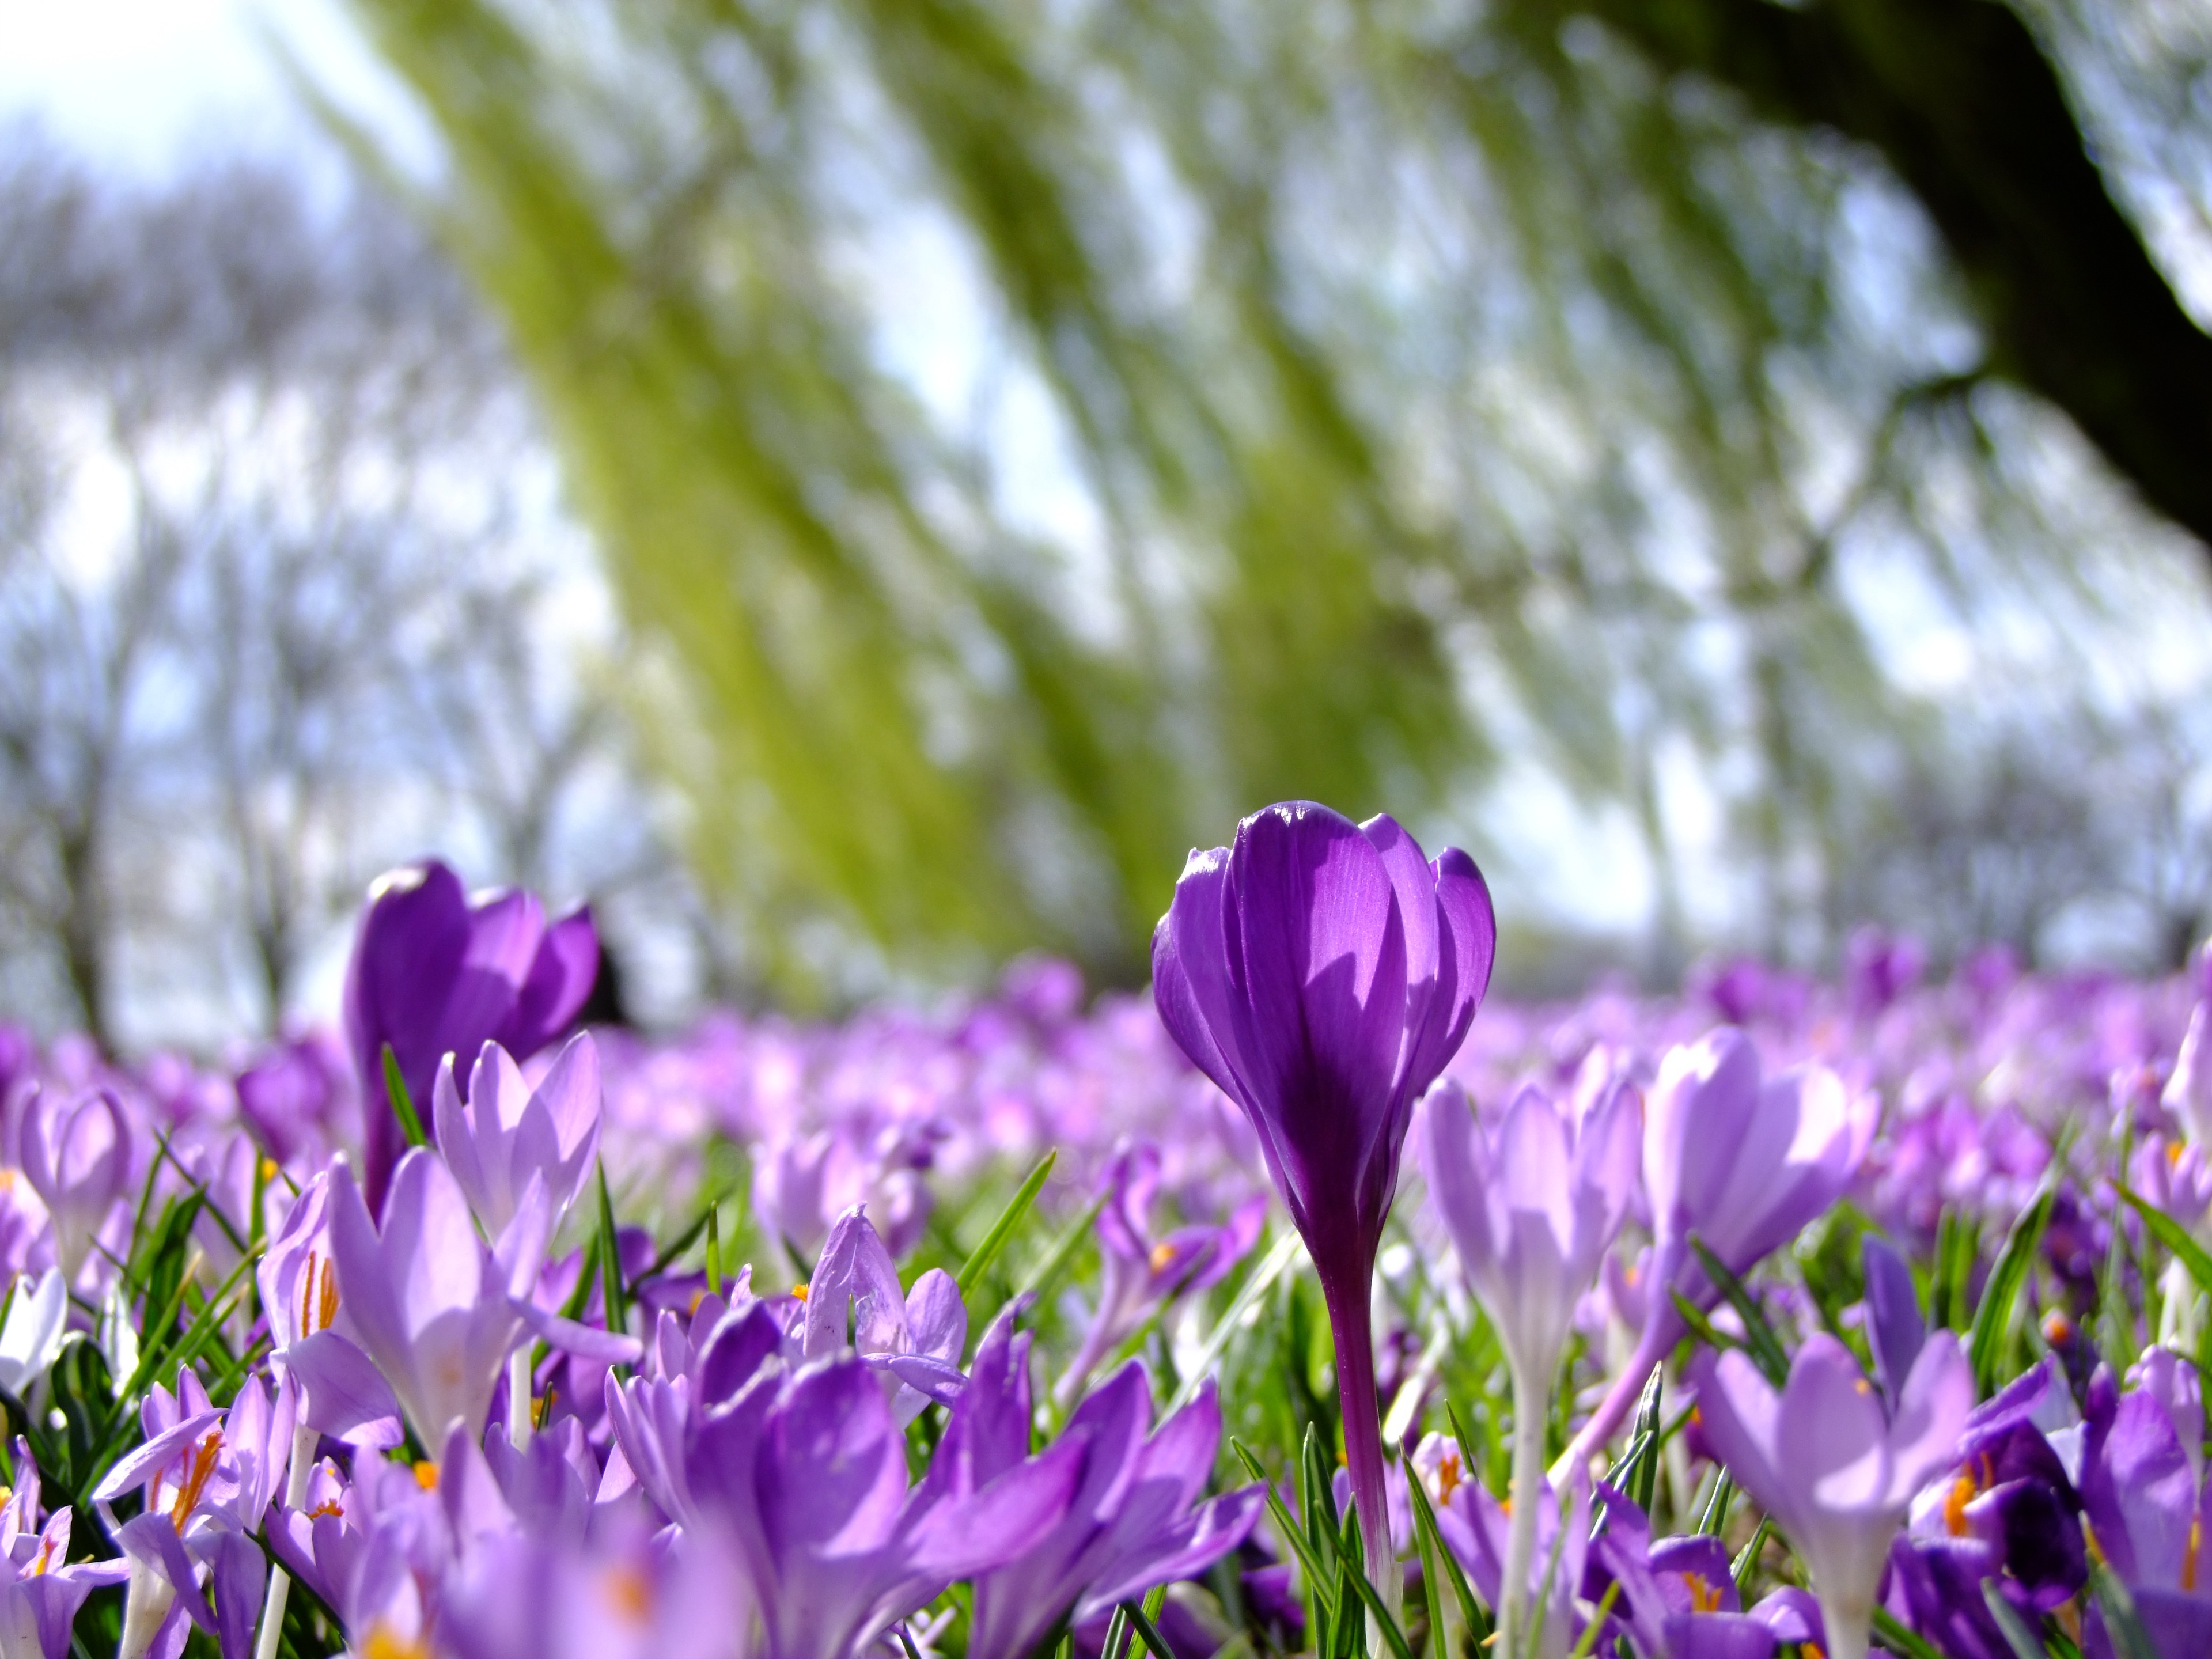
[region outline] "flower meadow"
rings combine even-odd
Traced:
[[[1255,1654],[1661,1658],[2212,1655],[2203,1367],[2212,1359],[2212,1050],[2206,977],[2033,976],[1992,951],[1933,981],[1909,940],[1860,935],[1838,984],[1740,961],[1663,1000],[1602,989],[1565,1006],[1486,1001],[1496,936],[1490,892],[1464,854],[1429,858],[1398,825],[1287,803],[1190,860],[1154,939],[1152,994],[1090,998],[1065,963],[1018,962],[993,994],[924,1013],[879,1007],[832,1024],[720,1014],[671,1039],[573,1027],[598,961],[589,913],[551,918],[529,893],[472,894],[435,862],[380,881],[359,919],[339,1032],[310,1032],[215,1069],[161,1055],[131,1065],[0,1028],[0,1398],[9,1419],[0,1540],[0,1658],[358,1654],[363,1659],[805,1659]]]

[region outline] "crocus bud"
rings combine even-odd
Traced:
[[[65,1281],[74,1285],[94,1241],[116,1205],[125,1200],[134,1182],[131,1128],[119,1102],[108,1089],[91,1089],[68,1099],[46,1088],[33,1095],[21,1129],[22,1174],[47,1209],[54,1228],[57,1255]]]
[[[1491,897],[1474,861],[1455,848],[1429,863],[1413,838],[1385,815],[1358,825],[1313,802],[1289,802],[1266,808],[1240,823],[1232,847],[1193,852],[1153,940],[1154,997],[1164,1023],[1187,1055],[1242,1108],[1257,1132],[1268,1171],[1311,1255],[1331,1315],[1351,1480],[1365,1532],[1370,1571],[1391,1577],[1368,1297],[1377,1243],[1395,1191],[1399,1157],[1413,1105],[1460,1047],[1487,985],[1496,941]]]
[[[471,900],[453,870],[435,860],[386,874],[373,885],[358,929],[344,986],[344,1024],[364,1095],[365,1190],[372,1215],[380,1215],[392,1171],[404,1147],[402,1128],[386,1094],[382,1054],[389,1043],[416,1112],[428,1124],[432,1089],[439,1062],[447,1053],[472,1056],[486,1041],[497,1042],[518,1060],[527,1059],[567,1029],[589,994],[597,970],[598,938],[587,907],[549,924],[536,895],[508,889]]]

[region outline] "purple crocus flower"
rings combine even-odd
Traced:
[[[441,1610],[441,1641],[459,1659],[726,1659],[746,1650],[732,1638],[753,1620],[740,1577],[726,1571],[707,1540],[682,1536],[665,1546],[632,1529],[594,1540],[592,1547],[527,1534],[494,1540],[447,1583]]]
[[[1372,1268],[1413,1107],[1461,1046],[1489,981],[1496,929],[1488,890],[1471,858],[1450,848],[1431,864],[1412,837],[1386,815],[1358,825],[1312,802],[1268,806],[1240,823],[1232,847],[1192,853],[1153,940],[1153,991],[1162,1020],[1184,1053],[1243,1109],[1256,1130],[1268,1171],[1311,1256],[1331,1317],[1347,1460],[1372,1575],[1389,1590],[1396,1576],[1388,1537],[1370,1305]]]
[[[1712,1307],[1719,1294],[1689,1247],[1693,1232],[1730,1270],[1741,1275],[1835,1203],[1862,1165],[1875,1130],[1878,1103],[1871,1095],[1853,1096],[1833,1072],[1811,1064],[1763,1079],[1758,1054],[1742,1032],[1725,1028],[1664,1055],[1648,1103],[1644,1146],[1644,1185],[1653,1216],[1652,1257],[1645,1279],[1645,1317],[1637,1347],[1594,1413],[1553,1466],[1554,1479],[1569,1463],[1584,1462],[1604,1443],[1632,1408],[1652,1369],[1685,1334],[1686,1326],[1668,1292],[1677,1290],[1701,1309]]]
[[[126,1560],[69,1563],[73,1516],[70,1508],[64,1505],[40,1526],[40,1475],[27,1440],[16,1438],[14,1451],[15,1484],[4,1504],[0,1504],[0,1645],[12,1659],[64,1659],[70,1653],[73,1620],[86,1597],[95,1589],[125,1581],[130,1569]]]
[[[2087,1565],[2078,1492],[2048,1431],[2071,1424],[2073,1404],[2057,1361],[2048,1357],[1970,1414],[1961,1437],[1955,1474],[1925,1488],[1914,1501],[1908,1531],[1892,1548],[1890,1601],[1913,1627],[1960,1659],[2008,1659],[2011,1650],[1984,1598],[1984,1583],[1992,1580],[2031,1626],[2076,1595],[2087,1580]]]
[[[1251,1250],[1264,1222],[1265,1197],[1258,1194],[1237,1207],[1224,1224],[1187,1226],[1154,1238],[1148,1220],[1160,1186],[1162,1158],[1158,1145],[1146,1141],[1120,1147],[1102,1179],[1104,1200],[1095,1227],[1102,1259],[1096,1310],[1079,1349],[1055,1388],[1054,1396],[1064,1407],[1076,1397],[1104,1357],[1131,1334],[1153,1310],[1172,1298],[1196,1293],[1219,1281]]]
[[[144,1490],[144,1511],[110,1529],[130,1564],[121,1654],[129,1659],[182,1640],[179,1620],[185,1617],[216,1636],[223,1659],[247,1659],[266,1579],[264,1558],[252,1539],[285,1473],[293,1439],[294,1400],[289,1384],[280,1384],[273,1400],[258,1377],[249,1377],[227,1413],[215,1413],[199,1381],[188,1369],[179,1368],[175,1395],[156,1385],[141,1407],[144,1443],[115,1464],[92,1495],[103,1506],[134,1486]],[[207,1566],[215,1600],[211,1608],[199,1585],[198,1566]]]
[[[699,1532],[726,1541],[747,1583],[765,1634],[763,1650],[781,1659],[843,1659],[936,1597],[948,1583],[999,1565],[1051,1531],[1067,1507],[1077,1468],[1070,1456],[1024,1463],[974,1489],[957,1492],[940,1480],[909,1488],[904,1443],[872,1370],[849,1356],[788,1370],[779,1362],[765,1362],[732,1401],[696,1422],[685,1456]]]
[[[332,1172],[328,1224],[338,1291],[353,1328],[426,1447],[439,1445],[457,1419],[480,1437],[501,1368],[526,1329],[559,1347],[616,1361],[635,1358],[641,1345],[624,1334],[594,1330],[544,1314],[528,1299],[545,1234],[544,1183],[536,1176],[494,1250],[478,1239],[459,1187],[434,1152],[411,1149],[395,1172],[381,1229],[373,1223],[349,1170],[340,1164]],[[309,1375],[307,1390],[374,1394],[370,1381]],[[331,1346],[318,1352],[316,1360],[333,1367],[346,1363],[345,1351]],[[302,1342],[290,1355],[294,1368],[304,1370],[308,1345]]]
[[[1591,1486],[1587,1474],[1578,1467],[1568,1472],[1565,1516],[1559,1491],[1540,1477],[1534,1484],[1533,1497],[1516,1496],[1513,1509],[1534,1509],[1535,1547],[1528,1559],[1523,1583],[1509,1597],[1505,1577],[1515,1522],[1478,1481],[1462,1482],[1437,1511],[1440,1535],[1486,1601],[1495,1608],[1511,1600],[1530,1607],[1529,1629],[1536,1633],[1533,1644],[1524,1632],[1513,1659],[1566,1659],[1585,1622],[1576,1607],[1577,1591],[1583,1581],[1590,1528]]]
[[[1425,1106],[1425,1161],[1433,1195],[1451,1233],[1463,1268],[1505,1347],[1514,1392],[1516,1428],[1511,1491],[1516,1498],[1534,1491],[1542,1480],[1543,1432],[1553,1382],[1580,1297],[1589,1288],[1624,1220],[1636,1182],[1640,1127],[1638,1098],[1626,1085],[1615,1085],[1577,1126],[1571,1108],[1534,1087],[1523,1088],[1510,1105],[1494,1141],[1485,1136],[1463,1095],[1449,1088]],[[1502,1652],[1517,1653],[1528,1570],[1535,1545],[1536,1505],[1522,1502],[1515,1509],[1502,1581],[1499,1626]]]
[[[902,1291],[888,1249],[867,1219],[864,1206],[854,1206],[834,1225],[809,1282],[800,1340],[803,1356],[809,1360],[853,1351],[886,1380],[895,1424],[902,1428],[932,1402],[951,1403],[967,1383],[958,1364],[966,1340],[969,1317],[954,1279],[939,1268],[920,1274],[910,1294]]]
[[[1807,1566],[1823,1614],[1830,1659],[1864,1659],[1874,1606],[1891,1546],[1916,1492],[1954,1460],[1973,1400],[1972,1376],[1952,1333],[1938,1331],[1924,1341],[1890,1413],[1844,1346],[1823,1331],[1810,1337],[1797,1353],[1779,1396],[1742,1352],[1700,1353],[1690,1370],[1704,1437],[1740,1486],[1775,1518]]]
[[[2080,1486],[2086,1523],[2106,1561],[2132,1592],[2143,1627],[2160,1653],[2198,1653],[2212,1643],[2212,1564],[2203,1559],[2209,1498],[2203,1476],[2203,1431],[2201,1407],[2195,1425],[2176,1425],[2177,1389],[2142,1387],[2121,1395],[2108,1367],[2100,1367],[2087,1392]]]
[[[43,1203],[52,1220],[59,1265],[67,1283],[76,1287],[95,1240],[118,1205],[125,1201],[134,1185],[134,1137],[131,1124],[114,1091],[106,1088],[88,1089],[70,1097],[48,1088],[34,1088],[21,1122],[19,1154],[24,1177]]]
[[[550,1229],[557,1229],[581,1188],[599,1151],[601,1119],[601,1088],[597,1050],[590,1033],[579,1033],[564,1047],[551,1069],[534,1091],[527,1085],[514,1058],[496,1042],[486,1042],[475,1061],[465,1098],[458,1088],[453,1055],[441,1059],[433,1093],[433,1116],[440,1152],[488,1237],[498,1237],[512,1222],[532,1176],[544,1183]]]
[[[486,1041],[495,1041],[519,1059],[527,1059],[567,1029],[588,995],[597,971],[598,939],[587,906],[549,924],[537,896],[509,889],[471,900],[450,867],[434,860],[388,873],[374,884],[356,933],[343,994],[344,1024],[364,1095],[365,1185],[371,1213],[380,1216],[393,1169],[404,1148],[403,1132],[386,1092],[381,1050],[389,1042],[417,1112],[426,1115],[438,1065],[446,1054],[473,1054]]]
[[[1728,1548],[1721,1538],[1702,1535],[1651,1540],[1649,1516],[1622,1492],[1601,1486],[1606,1511],[1602,1528],[1590,1543],[1580,1591],[1583,1602],[1596,1607],[1614,1583],[1620,1587],[1614,1610],[1592,1650],[1607,1651],[1611,1638],[1626,1630],[1638,1651],[1650,1659],[1767,1659],[1781,1643],[1826,1644],[1818,1605],[1806,1592],[1790,1586],[1775,1590],[1748,1611],[1743,1609]]]
[[[1075,1479],[1071,1496],[1052,1524],[1037,1528],[974,1580],[968,1659],[1021,1659],[1065,1619],[1077,1623],[1160,1584],[1197,1576],[1243,1542],[1264,1504],[1264,1492],[1255,1486],[1200,1503],[1220,1438],[1220,1414],[1212,1384],[1147,1437],[1152,1415],[1149,1384],[1136,1362],[1125,1365],[1083,1401],[1054,1443],[1036,1459],[1027,1455],[1031,1419],[1028,1334],[1013,1334],[1012,1309],[994,1322],[977,1352],[969,1388],[955,1409],[925,1484],[956,1495],[982,1491],[1018,1470],[1065,1468]]]
[[[2190,1140],[2199,1146],[2212,1146],[2212,1005],[2199,1001],[2194,1010],[2161,1098],[2163,1106],[2181,1122]],[[2212,963],[2212,947],[2199,960]]]

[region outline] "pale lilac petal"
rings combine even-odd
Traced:
[[[954,1278],[940,1269],[931,1269],[918,1277],[906,1300],[906,1318],[909,1341],[915,1352],[956,1364],[965,1348],[969,1316]]]
[[[337,1333],[324,1330],[294,1344],[286,1352],[289,1374],[304,1394],[300,1419],[325,1435],[356,1444],[396,1444],[403,1437],[398,1425],[399,1407],[388,1382],[366,1353]],[[370,1431],[367,1440],[360,1438],[363,1430]]]

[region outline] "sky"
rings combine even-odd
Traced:
[[[337,0],[0,0],[0,121],[33,117],[62,143],[95,160],[159,177],[198,149],[304,146],[337,164],[334,151],[294,96],[270,40],[280,40],[320,84],[404,149],[420,151],[428,142],[422,124],[355,33]]]

